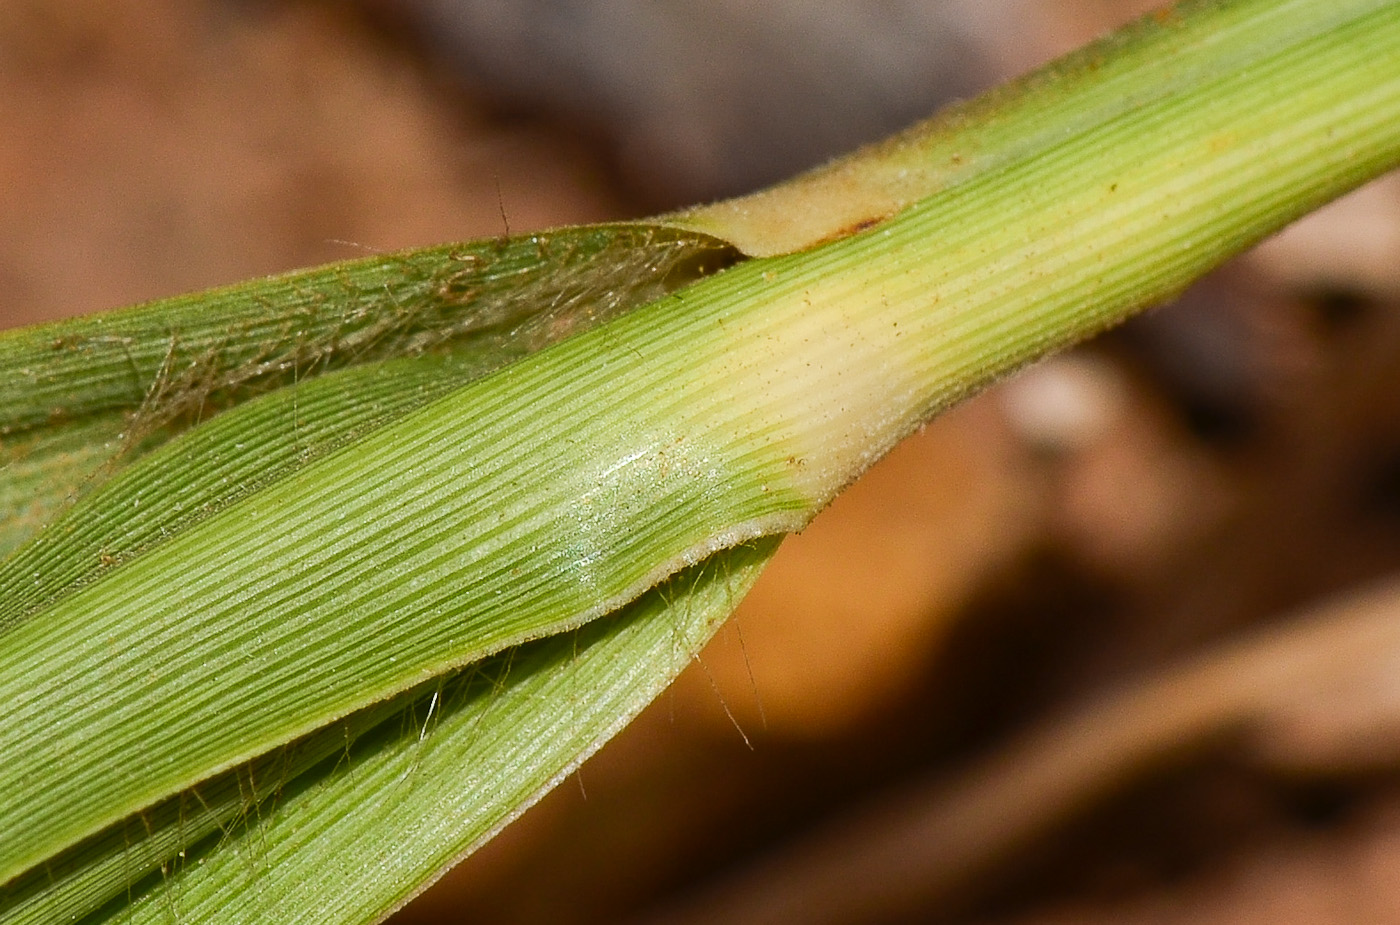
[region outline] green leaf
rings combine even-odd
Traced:
[[[777,547],[773,541],[728,550],[674,577],[618,613],[580,630],[521,647],[362,711],[288,747],[206,782],[85,841],[9,885],[0,900],[0,920],[10,923],[76,921],[105,906],[105,914],[91,921],[260,920],[274,907],[281,921],[375,921],[405,901],[532,804],[655,697],[688,662],[747,591]]]
[[[703,233],[633,224],[589,227],[456,244],[341,263],[103,314],[0,333],[0,500],[14,499],[0,508],[0,556],[28,537],[80,489],[89,489],[132,459],[220,410],[257,395],[334,370],[391,358],[443,354],[453,357],[453,383],[480,376],[558,340],[600,324],[737,259],[731,247]]]
[[[432,255],[454,263],[473,251],[526,254],[512,270],[514,285],[459,313],[451,337],[419,331],[412,353],[430,338],[437,351],[395,360],[376,360],[364,350],[331,370],[300,370],[297,382],[262,395],[225,389],[220,398],[244,403],[162,446],[182,429],[165,424],[156,441],[150,437],[111,460],[110,433],[99,426],[123,415],[88,410],[74,423],[61,416],[23,429],[7,448],[37,444],[56,457],[73,448],[106,469],[110,480],[94,483],[63,519],[0,563],[0,629],[13,626],[237,501],[286,477],[319,458],[443,394],[545,344],[593,326],[734,259],[731,251],[704,235],[635,226],[571,229],[512,242],[494,241],[436,249],[415,264],[419,271]],[[169,842],[154,837],[151,857],[142,859],[132,830],[147,831],[153,817],[146,812],[138,825],[120,825],[115,843],[109,832],[78,853],[90,867],[80,892],[92,887],[91,876],[123,893],[128,878],[174,854]],[[276,295],[309,291],[302,276],[323,280],[331,271],[319,270],[214,293],[213,309],[281,311]],[[167,339],[189,298],[140,307],[106,320],[129,339]],[[15,452],[0,481],[18,495],[62,467],[36,465],[24,452]],[[9,344],[41,345],[27,355],[15,348],[29,375],[50,358],[45,334],[91,323],[90,319],[14,333]],[[3,889],[0,912],[30,895],[34,877]],[[340,278],[360,278],[384,261],[362,261],[333,269]],[[476,292],[499,288],[494,265],[481,262],[483,278],[472,283]],[[221,804],[202,792],[200,800],[209,819],[225,819],[212,808]],[[606,266],[586,268],[577,261],[607,255]],[[266,770],[250,768],[240,772],[260,780]],[[454,283],[464,287],[471,281],[459,272]],[[145,401],[141,413],[162,413]],[[177,320],[159,323],[166,309]],[[264,759],[284,763],[281,751]]]

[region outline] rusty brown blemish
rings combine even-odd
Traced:
[[[871,229],[885,221],[890,215],[880,215],[861,219],[804,246],[804,250],[817,247],[847,238]]]
[[[877,217],[873,217],[864,219],[849,227],[845,233],[846,236],[857,234],[871,228],[880,223],[884,219]]]

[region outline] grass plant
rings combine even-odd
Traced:
[[[0,832],[0,921],[379,921],[525,809],[642,708],[686,664],[751,584],[777,545],[898,441],[942,409],[1026,364],[1171,297],[1194,279],[1291,221],[1400,163],[1400,3],[1371,0],[1241,0],[1182,3],[888,141],[764,193],[643,222],[565,229],[375,257],[0,335]]]

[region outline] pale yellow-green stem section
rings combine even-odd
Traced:
[[[472,383],[230,505],[0,634],[0,788],[0,882],[173,792],[439,674],[525,640],[562,632],[618,608],[670,574],[743,541],[797,529],[893,443],[941,407],[1045,352],[1082,338],[1172,293],[1247,244],[1400,161],[1400,3],[1253,2],[1194,5],[1141,35],[1195,35],[1169,64],[1181,71],[1169,91],[1108,107],[1087,69],[1073,69],[1060,87],[1063,124],[864,232],[806,252],[743,263]],[[1080,91],[1089,95],[1084,119],[1072,103]]]
[[[1254,61],[1251,67],[1121,116],[1021,162],[989,173],[911,208],[882,226],[813,252],[751,264],[690,290],[689,296],[722,292],[738,305],[763,305],[717,322],[714,349],[694,351],[713,360],[713,382],[739,382],[774,401],[766,424],[786,435],[800,464],[791,473],[806,495],[822,503],[904,434],[941,407],[1057,344],[1092,334],[1141,306],[1162,301],[1229,255],[1400,160],[1400,5],[1391,4],[1311,42]],[[773,422],[783,401],[791,402],[790,419],[779,429]]]

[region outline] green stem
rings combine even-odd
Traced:
[[[969,101],[955,105],[897,135],[776,186],[732,200],[685,210],[663,219],[673,225],[723,237],[751,256],[772,256],[806,249],[888,218],[931,194],[944,191],[1014,162],[1038,156],[1074,136],[1180,93],[1190,91],[1215,75],[1245,71],[1270,54],[1354,20],[1359,13],[1384,7],[1386,2],[1328,4],[1302,0],[1266,4],[1212,0],[1186,0],[1140,20],[1038,70]]]
[[[1000,152],[950,179],[936,170],[934,192],[865,231],[801,253],[747,261],[447,394],[186,528],[0,635],[0,788],[0,882],[145,806],[381,699],[526,640],[563,632],[625,605],[665,578],[735,544],[801,528],[832,496],[929,415],[1045,352],[1072,343],[1178,291],[1194,278],[1292,219],[1400,162],[1400,3],[1249,0],[1189,5],[1022,88],[1056,120],[1021,147],[994,133],[993,108],[1016,112],[1017,90],[1004,95],[962,134],[957,121],[894,149],[893,165],[981,139]],[[1095,79],[1095,61],[1111,87],[1148,86],[1168,72],[1167,89],[1119,100]]]

